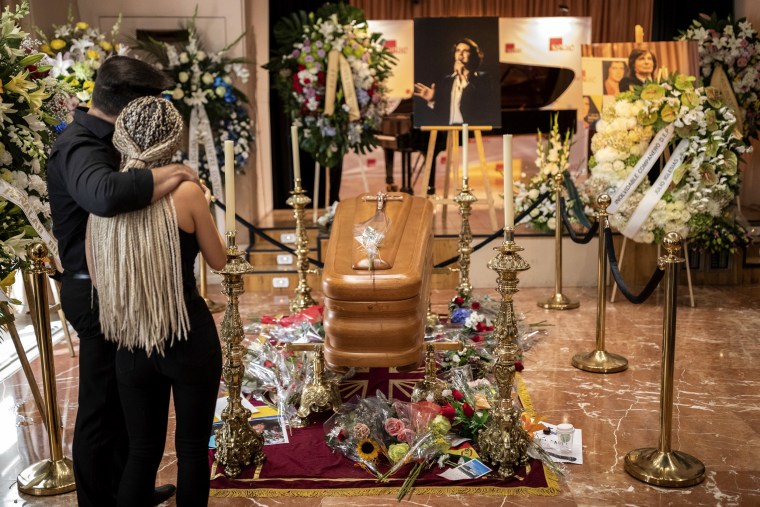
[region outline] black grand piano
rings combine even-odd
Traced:
[[[488,132],[483,135],[522,134],[535,134],[539,129],[543,132],[549,132],[552,115],[557,114],[560,130],[576,129],[576,110],[545,110],[539,109],[553,103],[570,85],[575,77],[571,69],[533,65],[500,63],[501,109],[502,127]],[[413,193],[413,175],[416,169],[422,167],[427,150],[430,133],[413,128],[413,107],[415,98],[403,99],[393,112],[384,117],[381,133],[377,136],[385,153],[386,183],[389,190],[398,190],[394,182],[393,171],[393,159],[396,151],[401,152],[402,170],[401,192]],[[445,149],[445,136],[438,136],[433,157]],[[433,164],[427,194],[435,194],[435,164]],[[412,155],[419,152],[417,163],[412,164]]]

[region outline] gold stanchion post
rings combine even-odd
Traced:
[[[700,460],[688,454],[671,449],[674,362],[675,353],[677,276],[680,263],[685,260],[677,255],[681,247],[681,236],[674,232],[667,234],[663,241],[667,254],[658,259],[658,268],[665,270],[665,285],[666,299],[664,309],[660,409],[660,435],[658,448],[642,448],[631,451],[625,457],[624,469],[632,476],[646,483],[666,487],[688,487],[702,482],[705,477],[705,466]]]
[[[298,277],[298,284],[295,291],[295,296],[289,305],[291,312],[297,313],[317,303],[311,296],[311,288],[308,283],[308,275],[319,273],[316,269],[309,269],[308,252],[308,239],[304,223],[304,211],[306,206],[311,203],[311,199],[307,196],[301,186],[301,178],[296,178],[295,183],[295,187],[286,203],[293,208],[293,213],[296,223],[296,246],[295,250],[297,258],[296,262]]]
[[[470,261],[470,256],[473,251],[471,244],[472,242],[472,235],[469,220],[472,205],[478,200],[472,193],[468,183],[468,177],[463,177],[463,185],[459,193],[455,196],[454,201],[458,204],[461,221],[461,225],[458,243],[458,251],[459,257],[457,270],[459,274],[459,283],[457,287],[457,293],[464,297],[469,296],[472,292],[472,286],[469,279]]]
[[[596,348],[593,352],[579,353],[572,358],[572,366],[585,371],[597,373],[613,373],[624,371],[628,365],[627,359],[619,355],[605,351],[605,321],[607,277],[607,257],[605,237],[607,233],[608,218],[607,209],[611,202],[610,197],[606,194],[601,194],[597,200],[598,207],[597,218],[599,229],[598,265],[597,275],[598,279],[597,294]]]
[[[555,196],[555,294],[547,300],[538,302],[538,306],[545,309],[554,310],[567,310],[579,308],[580,304],[578,301],[573,301],[562,293],[562,232],[563,222],[561,214],[561,194],[564,177],[562,172],[558,172],[555,176],[553,180]]]
[[[256,465],[263,463],[265,456],[263,452],[264,437],[247,423],[252,413],[241,405],[241,385],[244,369],[242,361],[243,351],[241,345],[244,334],[238,306],[238,296],[244,292],[243,283],[243,275],[252,272],[253,268],[245,259],[243,253],[238,250],[235,241],[235,230],[226,232],[227,244],[227,264],[219,273],[223,276],[222,291],[227,297],[227,303],[221,326],[221,336],[223,343],[223,377],[228,390],[228,402],[221,415],[222,427],[216,431],[216,439],[217,447],[216,460],[225,466],[225,474],[229,477],[236,477],[240,474],[242,466],[252,463]]]
[[[72,491],[76,488],[71,460],[63,455],[56,387],[47,291],[47,276],[51,270],[45,266],[45,259],[48,255],[47,247],[42,242],[36,242],[28,247],[28,253],[32,263],[31,269],[34,299],[30,304],[34,316],[38,324],[40,361],[42,366],[44,396],[46,408],[45,413],[50,451],[50,458],[38,462],[29,466],[18,475],[17,482],[18,490],[22,493],[38,496],[46,496],[60,494]]]
[[[203,298],[209,309],[213,314],[222,311],[226,306],[207,297],[207,265],[203,256],[200,254],[199,261],[199,292],[202,298]]]
[[[530,458],[526,452],[532,438],[520,424],[521,410],[513,405],[512,394],[515,372],[515,363],[518,353],[517,338],[518,334],[516,318],[513,305],[513,296],[518,290],[518,273],[531,268],[518,253],[524,249],[514,243],[514,227],[505,227],[505,238],[503,244],[495,249],[499,251],[496,257],[489,261],[488,268],[497,272],[497,290],[502,298],[494,330],[497,346],[493,352],[496,359],[493,369],[498,391],[498,401],[485,428],[479,434],[477,438],[481,457],[498,466],[497,471],[502,478],[513,477],[518,468],[526,464]]]

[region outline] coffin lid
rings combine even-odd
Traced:
[[[379,255],[387,264],[387,269],[353,269],[367,256],[354,237],[354,227],[368,220],[376,213],[377,205],[375,201],[363,201],[364,197],[372,194],[363,194],[339,203],[333,223],[322,278],[322,286],[325,297],[345,301],[393,301],[409,299],[419,296],[423,276],[430,276],[426,257],[430,255],[430,245],[432,241],[432,204],[426,199],[402,193],[389,193],[388,196],[398,196],[402,199],[386,201],[384,210],[389,222],[389,227],[380,246]]]

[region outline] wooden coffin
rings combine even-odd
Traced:
[[[324,296],[325,359],[328,367],[335,369],[350,367],[416,367],[422,359],[425,319],[428,306],[432,266],[432,204],[426,199],[402,193],[389,193],[390,199],[385,204],[385,212],[389,222],[389,227],[380,246],[379,255],[383,262],[375,264],[375,269],[369,271],[366,253],[354,238],[354,226],[363,223],[375,214],[378,204],[374,201],[364,201],[365,194],[340,202],[335,215],[322,276],[322,288]]]

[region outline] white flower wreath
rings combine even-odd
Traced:
[[[694,76],[675,75],[660,83],[650,83],[619,95],[615,101],[604,108],[591,147],[593,154],[589,162],[591,176],[583,185],[585,193],[594,201],[602,192],[614,196],[610,224],[635,241],[645,243],[660,242],[666,233],[676,231],[685,238],[712,229],[715,221],[721,217],[739,190],[738,155],[747,151],[736,128],[734,113],[720,101],[720,93],[714,88],[694,88]],[[669,161],[672,179],[667,178],[667,166],[654,186],[662,189],[657,194],[644,173],[636,186],[629,184],[638,170],[637,165],[642,157],[657,160],[654,144],[678,146]],[[651,202],[651,209],[646,212],[646,203],[636,212],[643,200]],[[625,186],[630,190],[626,199]],[[672,140],[666,135],[672,130]]]

